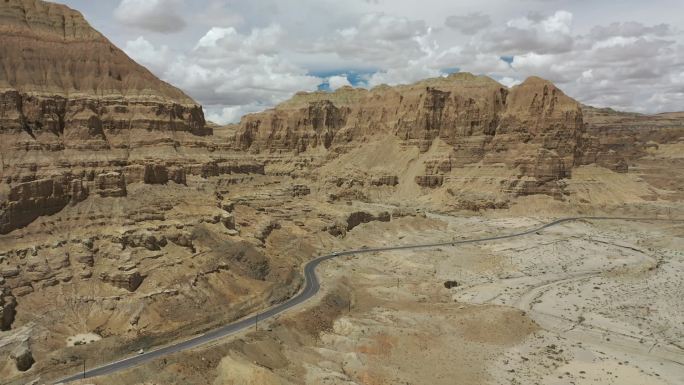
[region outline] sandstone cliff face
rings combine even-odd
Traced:
[[[374,136],[391,135],[400,138],[406,145],[415,145],[423,152],[428,151],[436,138],[451,146],[452,153],[426,167],[425,175],[415,176],[415,182],[420,186],[432,188],[441,186],[445,175],[456,167],[481,162],[491,164],[500,163],[519,170],[519,177],[528,177],[527,182],[521,184],[517,179],[504,188],[521,195],[550,192],[556,196],[558,180],[571,176],[571,171],[581,154],[578,147],[584,134],[581,106],[549,82],[534,76],[520,85],[509,89],[489,78],[460,73],[444,78],[429,79],[412,85],[394,87],[380,86],[369,91],[357,89],[343,88],[334,93],[299,94],[289,101],[271,110],[244,117],[236,133],[235,142],[239,149],[257,151],[289,150],[299,152],[318,147],[345,146]]]
[[[139,182],[149,184],[186,183],[186,170],[177,158],[179,147],[202,147],[208,144],[198,138],[212,133],[212,128],[205,124],[202,108],[180,90],[158,79],[149,71],[136,63],[89,25],[80,13],[62,5],[36,0],[0,0],[0,149],[3,155],[0,164],[0,234],[25,226],[40,216],[54,214],[69,204],[82,201],[93,193],[102,197],[125,197],[127,184]],[[164,147],[173,151],[159,160],[159,154],[165,155]]]
[[[583,112],[587,129],[580,148],[581,156],[579,164],[596,164],[621,173],[627,172],[629,168],[628,162],[640,158],[647,154],[650,149],[657,149],[660,144],[677,143],[684,135],[684,113],[667,113],[655,115],[646,115],[621,112],[606,108],[601,109],[583,105]]]
[[[71,191],[71,181],[61,177],[53,179],[45,179],[18,184],[12,187],[7,200],[0,203],[0,233],[6,233],[15,228],[24,226],[31,222],[39,216],[53,214],[64,208],[74,196],[74,200],[79,198],[79,191]]]

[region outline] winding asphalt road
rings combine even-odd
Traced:
[[[263,312],[226,325],[206,333],[191,338],[187,340],[163,347],[87,370],[60,380],[55,383],[65,383],[85,378],[90,378],[104,375],[127,369],[164,356],[193,348],[234,334],[254,326],[257,320],[264,320],[282,313],[314,297],[320,289],[320,283],[315,273],[316,268],[323,262],[341,256],[377,252],[429,248],[444,246],[451,246],[499,240],[523,236],[539,232],[551,227],[568,222],[582,220],[608,220],[645,221],[664,220],[656,218],[598,217],[571,217],[557,220],[523,232],[473,239],[451,241],[438,243],[362,249],[343,251],[317,257],[306,264],[304,268],[304,275],[305,283],[304,287],[298,294],[286,301],[270,308]],[[671,220],[677,222],[681,220]]]

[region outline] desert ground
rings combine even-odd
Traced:
[[[107,258],[54,269],[58,278],[75,274],[73,281],[25,295],[18,310],[19,327],[0,338],[0,347],[15,349],[29,341],[35,364],[26,374],[17,370],[16,359],[0,365],[0,371],[10,384],[44,383],[82,371],[83,361],[90,368],[185,339],[263,309],[294,294],[303,282],[297,271],[314,256],[341,250],[451,241],[520,232],[568,215],[648,218],[640,221],[586,220],[571,222],[521,237],[474,244],[339,257],[318,267],[322,291],[311,301],[243,333],[114,374],[85,380],[83,384],[454,384],[593,384],[678,384],[682,382],[684,287],[684,225],[677,191],[664,178],[668,162],[681,162],[671,146],[664,146],[637,162],[630,173],[624,174],[589,165],[576,169],[565,187],[571,193],[561,200],[546,196],[519,197],[499,209],[460,209],[444,189],[425,194],[402,181],[397,187],[355,187],[353,177],[365,169],[379,173],[432,156],[396,146],[384,149],[372,141],[317,169],[324,174],[335,168],[348,178],[341,186],[287,167],[320,161],[315,153],[270,163],[265,175],[231,175],[208,178],[188,177],[187,186],[130,184],[127,199],[118,198],[108,207],[98,196],[26,227],[12,247],[27,248],[39,237],[53,255],[65,246],[60,239],[94,239],[96,251]],[[478,199],[473,186],[483,189],[498,184],[497,167],[474,165],[450,179],[445,187],[456,191],[469,208],[507,197],[493,195]],[[143,270],[146,276],[136,289],[92,285],[87,277],[111,273],[110,258],[123,274]],[[149,235],[165,234],[171,241],[157,247],[131,246],[122,250],[110,238],[96,236],[121,227],[134,229],[130,242],[151,242]],[[466,172],[488,175],[462,184]],[[47,309],[39,319],[31,315],[41,307]],[[93,226],[79,226],[85,217]]]
[[[325,263],[318,271],[324,285],[317,299],[239,336],[116,374],[85,381],[93,384],[134,383],[292,384],[297,383],[344,384],[647,384],[678,384],[683,382],[684,349],[681,345],[684,329],[681,320],[684,292],[681,281],[684,270],[684,223],[671,222],[664,214],[658,220],[632,222],[584,220],[565,224],[528,236],[480,244],[415,251],[381,252],[370,255],[345,257]],[[321,249],[341,249],[400,242],[407,244],[475,237],[523,230],[548,221],[549,217],[458,216],[427,214],[361,225],[349,232],[343,241],[335,238],[321,239]]]

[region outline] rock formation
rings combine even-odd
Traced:
[[[11,294],[8,289],[4,288],[0,288],[0,330],[5,331],[10,329],[15,317],[16,313],[16,300]],[[2,279],[3,284],[4,282],[4,277],[0,276]]]
[[[548,81],[533,76],[511,90],[489,78],[461,73],[444,78],[430,79],[410,85],[394,87],[380,86],[369,91],[345,87],[333,93],[318,92],[298,95],[273,109],[244,117],[235,135],[235,142],[239,149],[257,151],[288,150],[298,152],[321,146],[325,148],[361,141],[367,137],[393,135],[409,145],[417,145],[422,152],[428,151],[435,139],[439,139],[451,146],[453,151],[448,157],[449,161],[433,165],[434,170],[426,170],[426,175],[415,176],[415,183],[424,187],[434,188],[442,185],[445,174],[455,167],[479,162],[504,164],[520,170],[519,177],[528,177],[527,183],[512,180],[507,190],[523,195],[555,192],[557,180],[569,177],[578,157],[582,155],[578,150],[584,131],[581,106]],[[374,179],[373,185],[397,185],[395,180]]]
[[[15,363],[17,370],[24,372],[28,370],[32,367],[35,362],[31,351],[27,341],[21,343],[11,352],[10,357]]]
[[[125,272],[119,272],[111,275],[106,273],[102,273],[100,277],[102,281],[110,283],[115,286],[133,292],[143,283],[144,277],[137,271],[127,271]]]

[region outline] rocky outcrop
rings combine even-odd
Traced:
[[[338,237],[344,237],[348,231],[350,231],[361,224],[373,222],[373,221],[388,222],[391,220],[392,216],[389,212],[380,212],[376,214],[364,211],[355,211],[346,216],[346,218],[338,220],[325,226],[322,230],[327,232],[332,235]]]
[[[305,185],[295,185],[291,187],[291,195],[294,197],[299,197],[306,196],[312,193],[309,187]]]
[[[141,285],[145,277],[141,275],[138,271],[133,270],[131,271],[120,272],[112,273],[101,273],[100,278],[103,282],[107,282],[114,286],[133,292]]]
[[[350,109],[343,106],[338,106],[328,100],[315,100],[297,109],[295,113],[288,110],[274,110],[270,113],[248,116],[241,124],[241,129],[236,138],[237,146],[243,149],[254,147],[266,150],[276,150],[283,149],[299,151],[303,151],[310,147],[322,146],[328,148],[332,145],[336,134],[347,122],[347,118],[350,113]]]
[[[194,247],[192,234],[184,232],[175,232],[167,235],[166,237],[169,241],[179,246],[188,248],[194,253],[196,248]]]
[[[175,175],[171,175],[171,171],[167,166],[160,164],[146,164],[142,165],[138,164],[134,164],[125,167],[123,172],[127,183],[137,183],[141,182],[147,184],[166,184],[169,180],[180,181],[180,184],[185,184],[185,174],[179,175],[176,167],[173,171]]]
[[[162,236],[158,237],[147,232],[130,232],[114,240],[121,245],[122,249],[131,248],[144,248],[151,251],[157,251],[166,246],[167,244],[167,239]]]
[[[163,165],[155,164],[146,164],[145,167],[144,179],[144,183],[149,184],[166,184],[169,179],[169,171],[167,167]]]
[[[449,203],[457,210],[463,210],[477,212],[488,210],[504,209],[509,207],[509,201],[500,199],[482,194],[473,195],[469,194],[456,194],[452,189],[447,189],[447,192],[454,197],[454,201]]]
[[[444,176],[440,175],[421,175],[415,177],[415,181],[419,186],[429,188],[434,188],[442,186],[444,181]]]
[[[95,180],[95,188],[98,195],[102,197],[125,197],[127,194],[125,177],[122,173],[116,172],[109,172],[111,173],[99,174]]]
[[[233,215],[229,213],[224,213],[226,214],[222,214],[220,218],[220,222],[224,225],[225,228],[230,230],[234,230],[236,229],[235,224],[235,219]]]
[[[16,314],[16,309],[17,303],[15,298],[11,294],[8,288],[2,288],[0,291],[0,331],[10,330],[15,318]],[[4,280],[4,278],[0,278],[0,279]]]
[[[74,204],[88,198],[88,187],[79,179],[73,179],[73,175],[67,174],[65,175],[16,184],[11,187],[6,200],[0,202],[0,234],[4,234],[33,222],[37,218],[44,215],[51,215],[61,210],[69,203]]]
[[[380,175],[378,176],[373,176],[370,181],[371,186],[395,186],[399,184],[399,179],[397,175]]]
[[[265,165],[262,163],[246,161],[240,161],[236,160],[221,162],[215,161],[202,164],[193,164],[186,166],[186,173],[193,175],[198,175],[204,178],[216,177],[217,176],[229,174],[265,174]]]
[[[677,143],[684,135],[684,113],[668,113],[653,115],[648,115],[615,111],[609,108],[596,108],[588,106],[582,106],[584,120],[587,126],[585,135],[582,139],[580,149],[581,157],[577,163],[582,165],[595,164],[622,173],[629,172],[629,162],[639,159],[648,154],[651,149],[658,148],[659,144]]]
[[[174,167],[169,167],[168,172],[168,179],[173,182],[178,184],[185,185],[187,184],[187,179],[186,172],[184,168],[180,166],[172,166]]]
[[[31,350],[29,346],[28,341],[24,341],[17,346],[10,354],[10,359],[12,359],[15,363],[17,370],[24,372],[28,370],[32,367],[35,362]]]
[[[271,233],[275,230],[281,228],[281,224],[274,220],[270,220],[260,224],[256,231],[255,236],[263,245]]]
[[[376,214],[369,213],[364,211],[360,211],[349,214],[346,221],[347,225],[346,230],[350,231],[357,226],[361,224],[376,221],[385,222],[389,222],[391,219],[391,215],[387,212],[383,212]]]
[[[0,234],[4,234],[27,225],[40,216],[51,215],[61,210],[69,204],[75,204],[84,200],[89,196],[89,192],[93,191],[102,197],[126,197],[126,180],[123,173],[116,172],[100,174],[93,177],[93,182],[85,182],[81,179],[77,179],[70,172],[59,176],[20,183],[11,186],[6,200],[0,202]]]
[[[17,184],[11,187],[7,200],[0,203],[0,233],[6,233],[15,229],[25,226],[40,216],[53,214],[63,209],[72,200],[72,188],[76,194],[75,199],[80,199],[83,193],[82,186],[78,183],[72,185],[68,178],[58,177]]]

